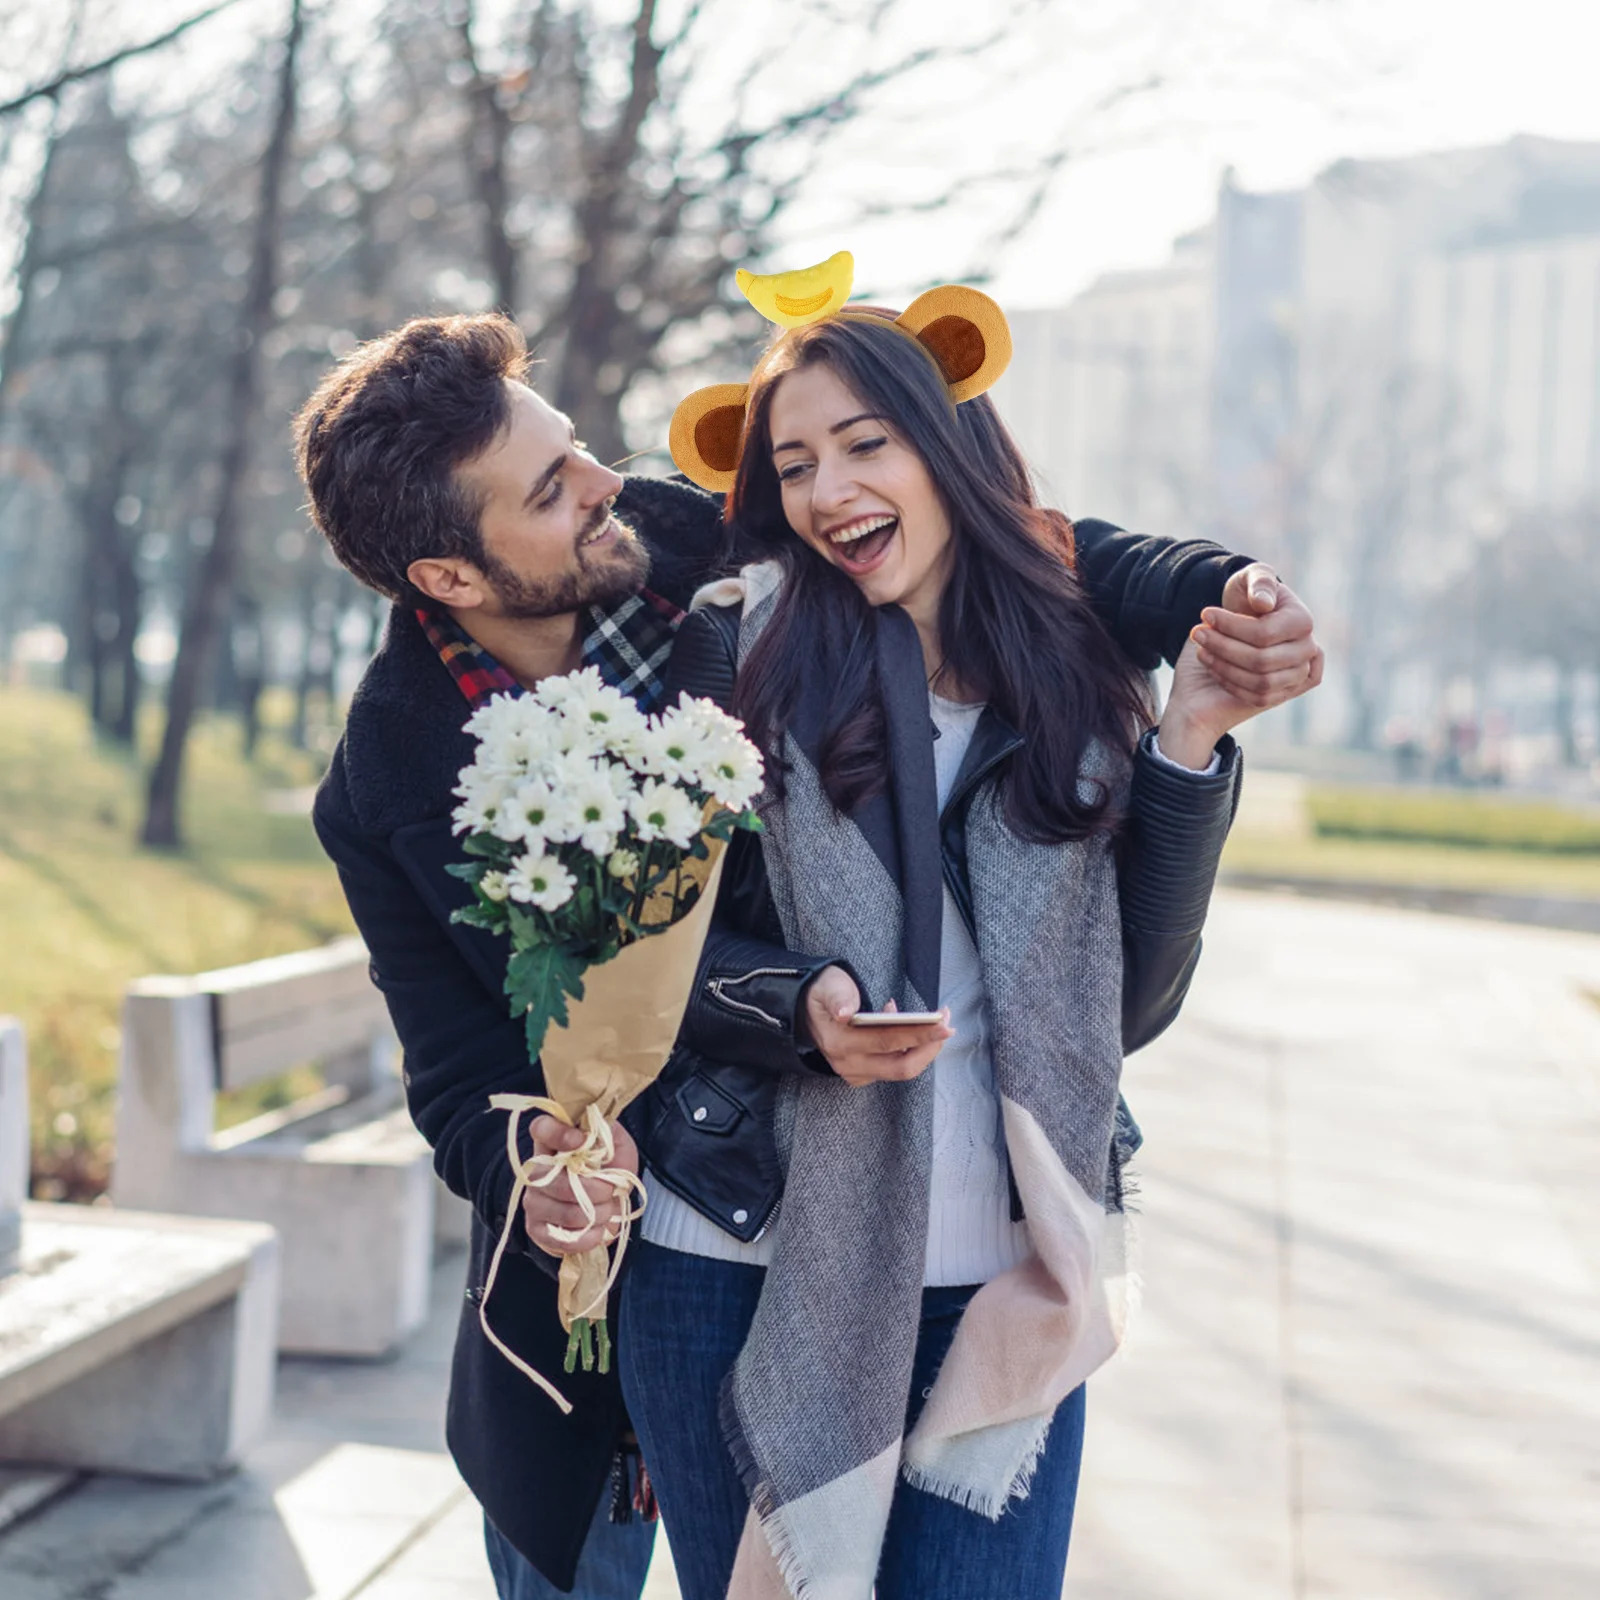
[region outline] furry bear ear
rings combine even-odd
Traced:
[[[738,464],[748,390],[748,384],[722,384],[705,387],[690,394],[675,409],[669,431],[669,448],[676,466],[693,482],[707,491],[726,493],[732,489]]]
[[[1007,320],[997,303],[981,291],[965,286],[939,286],[919,295],[897,320],[897,324],[918,339],[933,356],[945,375],[952,401],[958,404],[986,392],[1007,369],[1013,349]]]

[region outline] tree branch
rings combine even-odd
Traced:
[[[63,71],[50,81],[36,86],[7,102],[0,103],[0,117],[10,115],[41,99],[55,99],[65,87],[108,71],[125,61],[164,47],[198,25],[236,4],[238,0],[219,0],[216,4],[176,25],[159,35],[144,42],[126,47],[94,62]]]

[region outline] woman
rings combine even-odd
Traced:
[[[675,647],[675,687],[732,696],[771,765],[767,831],[729,859],[715,940],[751,943],[749,979],[694,997],[678,1056],[650,1102],[643,1141],[653,1194],[623,1293],[623,1388],[661,1499],[686,1600],[786,1593],[889,1599],[1060,1595],[1081,1449],[1084,1378],[1115,1349],[1122,1323],[1122,1167],[1138,1136],[1118,1110],[1121,1056],[1169,1022],[1187,985],[1239,771],[1228,728],[1249,715],[1186,649],[1159,730],[1147,734],[1142,685],[1094,620],[1073,576],[1071,526],[1034,505],[1026,469],[987,398],[957,399],[948,362],[887,315],[856,308],[784,334],[753,378],[727,521],[758,562],[687,621]],[[685,1124],[734,1126],[759,1119],[782,1216],[727,1210],[727,1188],[675,1166]],[[742,1104],[696,1068],[697,1056],[752,1064]],[[764,1072],[762,1057],[793,1025],[800,1071]],[[873,1008],[927,1013],[933,1019],[869,1028],[850,1019]]]

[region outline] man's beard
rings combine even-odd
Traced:
[[[486,550],[479,565],[507,618],[538,619],[575,612],[587,606],[611,607],[640,590],[650,572],[649,552],[630,527],[615,518],[607,506],[581,533],[574,551],[575,565],[559,575],[537,580],[526,579]],[[620,531],[615,543],[589,560],[582,543],[609,520],[615,521]]]

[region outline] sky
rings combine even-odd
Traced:
[[[1060,305],[1106,270],[1159,264],[1176,236],[1206,221],[1226,167],[1245,188],[1295,187],[1343,156],[1381,156],[1499,142],[1517,133],[1600,141],[1600,0],[1055,0],[1024,36],[1008,40],[986,87],[959,73],[917,81],[915,92],[894,101],[895,132],[870,129],[845,146],[837,184],[829,173],[818,202],[794,212],[773,267],[809,264],[844,246],[856,252],[858,291],[892,294],[958,275],[973,259],[969,240],[981,231],[981,206],[959,207],[916,222],[857,225],[837,201],[843,193],[871,202],[899,192],[925,194],[965,166],[1027,161],[1065,138],[1074,150],[1033,225],[993,260],[992,292],[1011,307]],[[278,24],[280,0],[247,0],[148,69],[159,76],[219,65]],[[990,7],[968,0],[905,0],[890,13],[887,53],[981,28]],[[192,12],[194,0],[129,0],[130,30]],[[789,0],[751,0],[734,14],[756,29],[784,26]],[[1157,73],[1163,86],[1097,111],[1099,100]],[[838,0],[838,10],[858,16],[866,0]],[[794,71],[803,74],[814,51],[798,51]],[[61,0],[23,0],[48,14]],[[840,63],[817,57],[816,72],[836,71]],[[481,0],[485,7],[523,5],[526,0]],[[718,115],[726,100],[713,94],[708,115]],[[662,0],[666,18],[684,0]]]
[[[1211,216],[1220,177],[1230,164],[1245,189],[1297,187],[1342,156],[1377,157],[1501,142],[1518,133],[1600,142],[1600,4],[1590,0],[1206,0],[1162,9],[1177,24],[1171,49],[1150,59],[1175,82],[1139,106],[1119,134],[1127,146],[1067,164],[1037,224],[1005,254],[992,292],[1014,307],[1059,305],[1103,271],[1165,261],[1173,239]],[[869,276],[917,277],[916,265],[896,258],[902,247],[886,235],[876,242],[885,258],[861,263]],[[982,140],[994,122],[976,117],[962,129],[966,140]],[[952,0],[923,0],[930,16],[969,8]],[[1065,59],[1051,79],[1072,75]],[[1124,0],[1124,15],[1147,7]]]

